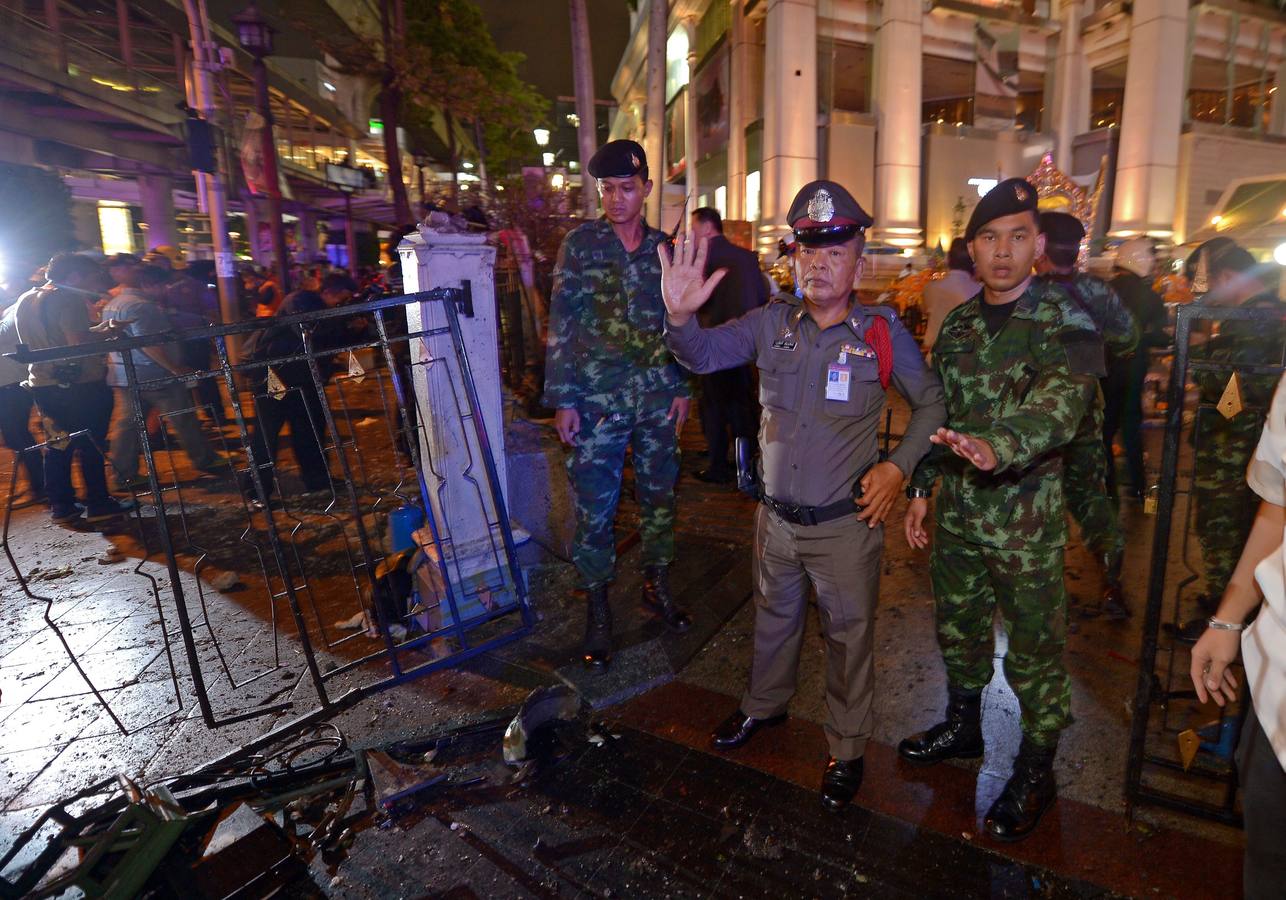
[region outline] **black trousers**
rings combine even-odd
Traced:
[[[330,487],[330,476],[318,436],[326,433],[325,412],[310,380],[304,388],[290,388],[280,400],[265,395],[266,386],[257,386],[255,400],[257,415],[250,441],[256,461],[261,466],[276,462],[282,428],[289,423],[291,436],[291,448],[307,490],[321,490]],[[270,469],[263,469],[265,489],[271,495],[276,488]]]
[[[1286,891],[1286,774],[1252,706],[1247,715],[1237,753],[1239,776],[1243,790],[1242,801],[1246,838],[1243,872],[1243,887],[1245,900],[1265,900],[1282,897]]]
[[[716,473],[730,473],[729,456],[730,438],[745,437],[753,440],[756,434],[757,417],[754,402],[754,381],[751,366],[741,366],[700,376],[701,397],[700,410],[703,430],[709,453],[709,469]]]
[[[38,408],[64,432],[88,431],[70,441],[64,450],[46,446],[44,453],[45,488],[51,506],[70,504],[77,501],[71,473],[73,456],[78,459],[85,490],[85,502],[91,505],[105,503],[110,499],[107,488],[104,457],[99,448],[106,448],[108,432],[114,401],[113,392],[104,381],[63,387],[53,386],[32,388],[32,396]]]
[[[1116,488],[1116,467],[1112,450],[1113,441],[1119,431],[1125,453],[1130,489],[1138,495],[1147,491],[1141,430],[1143,422],[1142,401],[1143,387],[1147,371],[1147,355],[1114,361],[1107,378],[1101,380],[1105,400],[1103,436],[1108,455],[1108,489],[1114,492]]]
[[[29,429],[33,400],[30,393],[18,383],[0,387],[0,433],[6,446],[15,452],[25,471],[32,491],[38,494],[44,492],[44,472],[39,450],[31,449],[36,442]]]

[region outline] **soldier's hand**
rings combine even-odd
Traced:
[[[574,408],[559,408],[555,414],[554,423],[560,440],[565,444],[570,446],[574,445],[580,430],[580,419],[578,411]]]
[[[677,396],[672,402],[669,412],[667,414],[667,421],[674,421],[676,435],[680,433],[689,416],[691,399]]]
[[[876,464],[861,478],[862,495],[854,500],[859,510],[857,518],[866,522],[871,529],[882,523],[891,509],[902,486],[904,477],[902,472],[894,463],[884,461]]]
[[[935,434],[930,436],[931,442],[949,447],[957,455],[967,460],[982,471],[989,472],[996,468],[998,461],[993,447],[984,439],[964,434],[945,428],[939,428]]]
[[[928,510],[928,498],[913,498],[909,501],[904,524],[905,535],[908,543],[912,548],[923,549],[928,546],[928,535],[924,525]]]
[[[1212,699],[1221,707],[1237,697],[1237,679],[1228,667],[1236,660],[1240,647],[1240,632],[1207,628],[1192,650],[1190,674],[1198,698],[1204,703]]]
[[[674,325],[682,325],[708,300],[716,286],[721,282],[726,273],[724,269],[717,270],[706,279],[705,272],[708,250],[707,242],[686,231],[676,239],[673,259],[664,243],[658,246],[662,275],[661,286],[668,317]]]

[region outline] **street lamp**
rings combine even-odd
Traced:
[[[280,186],[277,154],[268,86],[268,75],[264,59],[273,53],[275,31],[261,15],[252,1],[242,12],[231,17],[240,47],[254,58],[253,71],[258,112],[264,121],[262,148],[266,194],[274,260],[280,286],[283,293],[289,291],[289,261],[287,257],[284,224],[282,219]]]
[[[551,133],[549,129],[541,128],[533,129],[533,135],[536,142],[539,147],[546,147],[549,143]]]

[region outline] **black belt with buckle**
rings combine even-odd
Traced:
[[[791,524],[809,526],[813,526],[837,519],[845,515],[855,515],[857,510],[851,497],[821,507],[803,506],[781,502],[766,495],[761,495],[761,501],[780,518]]]

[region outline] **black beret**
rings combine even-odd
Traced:
[[[637,142],[630,140],[614,140],[600,147],[587,164],[588,173],[595,178],[620,177],[629,177],[642,173],[646,179],[647,169],[647,159],[644,150]]]
[[[1085,236],[1085,230],[1083,224],[1075,216],[1061,212],[1046,211],[1040,214],[1040,232],[1046,236],[1048,244],[1072,247],[1078,247]]]
[[[845,188],[834,182],[826,180],[816,180],[805,185],[796,195],[789,209],[786,222],[792,228],[797,242],[804,245],[823,246],[845,242],[873,224],[873,220]]]
[[[995,219],[1028,211],[1036,212],[1038,197],[1035,188],[1023,178],[1011,178],[1000,182],[985,195],[975,207],[965,230],[964,237],[967,242],[973,240],[979,229]]]

